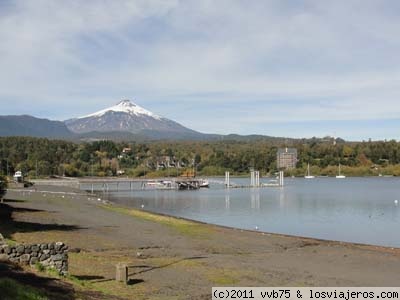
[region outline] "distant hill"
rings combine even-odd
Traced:
[[[28,136],[37,137],[60,138],[70,138],[74,135],[66,126],[63,122],[59,121],[53,121],[46,119],[42,119],[27,115],[23,115],[17,116],[9,115],[11,116],[0,116],[0,136]]]

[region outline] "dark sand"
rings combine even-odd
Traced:
[[[210,299],[212,286],[400,286],[400,249],[387,248],[317,240],[238,230],[174,219],[135,211],[133,216],[124,211],[116,211],[115,206],[106,205],[95,197],[89,196],[65,187],[38,186],[36,192],[8,191],[5,204],[12,210],[11,218],[0,222],[0,232],[20,243],[63,241],[72,248],[80,248],[81,253],[70,253],[70,273],[85,282],[87,288],[126,299]],[[115,282],[115,264],[125,262],[137,267],[130,269],[130,284],[126,286]],[[42,191],[70,192],[79,194],[56,194]]]

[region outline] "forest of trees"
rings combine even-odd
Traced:
[[[308,162],[314,175],[334,175],[337,171],[337,167],[340,162],[343,167],[342,171],[348,175],[400,175],[400,143],[395,141],[359,142],[349,142],[339,141],[335,146],[332,139],[291,140],[284,143],[262,139],[247,141],[198,141],[194,142],[182,141],[178,142],[116,143],[109,141],[98,141],[87,143],[74,143],[66,141],[24,137],[5,137],[0,139],[0,175],[11,175],[18,169],[31,178],[55,175],[76,176],[116,176],[121,169],[125,175],[134,176],[173,176],[180,175],[186,171],[195,169],[200,175],[223,175],[226,170],[238,175],[248,173],[251,167],[261,171],[263,175],[272,174],[277,171],[276,160],[276,154],[279,147],[295,147],[298,151],[298,159],[297,168],[286,173],[289,175],[303,176]],[[159,168],[159,162],[167,157],[180,164],[170,167]],[[125,148],[131,149],[123,154]]]

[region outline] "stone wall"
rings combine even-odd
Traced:
[[[22,244],[11,246],[5,243],[0,233],[0,261],[4,260],[24,265],[36,265],[38,262],[46,268],[53,268],[61,275],[67,275],[68,271],[68,246],[61,242],[53,243],[31,244]]]

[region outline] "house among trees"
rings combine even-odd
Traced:
[[[17,171],[17,173],[16,171],[13,177],[15,182],[20,183],[24,182],[23,181],[23,176],[21,171]]]
[[[122,153],[127,154],[132,152],[132,149],[128,147],[127,148],[123,148]]]
[[[287,170],[296,168],[296,165],[298,160],[298,156],[297,149],[293,148],[279,148],[277,154],[277,165],[278,169],[282,170],[283,169]]]

